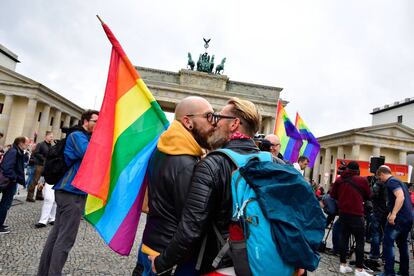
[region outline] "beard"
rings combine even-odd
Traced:
[[[209,136],[212,134],[208,133],[202,133],[198,127],[199,126],[194,125],[194,128],[189,131],[193,134],[192,135],[196,141],[202,148],[210,150],[211,149],[209,144],[208,142]]]
[[[219,130],[216,130],[208,139],[208,143],[210,147],[211,150],[214,150],[220,148],[228,141],[228,137],[227,135],[223,135]]]

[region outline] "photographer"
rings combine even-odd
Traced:
[[[335,182],[332,188],[331,196],[338,201],[339,214],[339,218],[342,228],[340,240],[340,273],[348,273],[354,271],[347,265],[346,258],[346,248],[350,235],[353,234],[356,242],[356,264],[355,275],[360,276],[370,275],[363,269],[364,253],[364,247],[365,241],[364,236],[365,232],[364,211],[364,202],[371,197],[371,191],[367,179],[363,177],[359,176],[359,166],[357,162],[351,161],[347,166],[347,168]]]
[[[261,151],[265,151],[270,152],[273,156],[281,161],[283,160],[283,156],[280,152],[281,147],[280,140],[275,134],[269,134],[262,138],[257,139],[258,142],[258,146]]]

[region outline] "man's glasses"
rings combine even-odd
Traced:
[[[212,124],[216,124],[222,119],[234,119],[238,118],[234,116],[229,116],[218,114],[219,113],[207,112],[209,113],[195,114],[187,114],[188,117],[200,116],[207,119],[208,122]],[[241,120],[240,123],[241,125]]]
[[[204,118],[206,118],[209,123],[213,123],[214,121],[214,113],[212,112],[206,112],[208,113],[192,114],[186,114],[186,116],[191,117],[200,116]]]

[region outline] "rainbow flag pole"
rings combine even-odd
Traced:
[[[96,229],[110,248],[122,255],[129,255],[133,245],[140,216],[140,212],[145,191],[145,178],[148,161],[157,143],[159,136],[168,126],[168,122],[159,105],[124,52],[120,44],[109,28],[98,16],[104,30],[112,46],[112,50],[105,94],[96,128],[93,134],[80,168],[74,180],[74,185],[89,194],[85,209],[85,217]]]
[[[299,156],[299,152],[302,145],[302,138],[296,128],[290,120],[280,100],[278,100],[278,104],[277,111],[274,134],[278,136],[281,142],[281,148],[280,152],[284,157],[285,160],[289,160],[292,163],[296,162]]]
[[[303,140],[303,144],[300,150],[300,155],[303,155],[309,158],[309,167],[313,168],[315,160],[318,154],[320,149],[320,145],[317,140],[312,133],[298,113],[296,113],[296,116],[295,125],[301,136]]]

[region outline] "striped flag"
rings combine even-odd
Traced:
[[[300,150],[300,155],[303,155],[309,158],[309,167],[313,167],[316,158],[319,152],[320,148],[320,146],[317,140],[311,132],[303,120],[299,115],[300,114],[296,113],[296,118],[295,125],[301,136],[303,140],[303,144]]]
[[[155,147],[160,134],[168,127],[168,122],[162,110],[131,63],[117,40],[107,25],[101,21],[104,30],[112,46],[112,50],[109,70],[105,94],[100,113],[99,119],[80,168],[74,180],[74,185],[89,194],[85,209],[85,217],[96,229],[105,241],[113,250],[122,255],[129,255],[134,241],[146,186],[144,181],[148,162]]]
[[[302,145],[302,138],[295,126],[290,120],[287,114],[282,105],[279,99],[278,104],[274,134],[275,134],[279,137],[281,144],[281,148],[280,152],[283,156],[285,160],[289,160],[292,163],[296,162],[299,156],[299,152]]]

